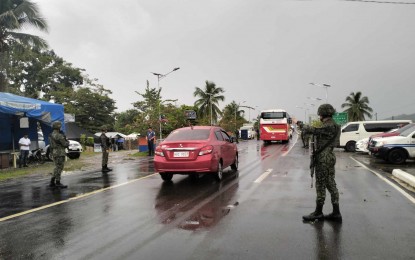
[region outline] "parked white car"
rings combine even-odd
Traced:
[[[368,146],[368,144],[369,138],[366,138],[362,139],[356,142],[356,152],[369,153]]]
[[[393,136],[381,138],[376,138],[371,141],[378,150],[375,156],[381,158],[394,164],[403,164],[408,158],[415,159],[415,126],[402,131],[398,136]]]

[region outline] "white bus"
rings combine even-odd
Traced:
[[[292,132],[291,125],[292,121],[289,115],[285,110],[281,109],[269,109],[261,111],[260,118],[260,123],[259,127],[260,133],[260,139],[266,143],[270,143],[272,141],[280,141],[286,144],[292,136]]]

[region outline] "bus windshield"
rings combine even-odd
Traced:
[[[261,118],[264,119],[281,119],[286,118],[286,112],[262,112],[261,114]]]

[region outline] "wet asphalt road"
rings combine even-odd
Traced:
[[[185,176],[173,176],[173,183],[164,183],[154,171],[151,158],[146,158],[115,166],[113,171],[103,176],[99,171],[63,176],[70,188],[62,190],[52,190],[45,186],[48,180],[40,176],[31,181],[20,180],[2,184],[0,194],[0,259],[415,259],[415,213],[414,194],[409,191],[402,193],[354,160],[354,156],[337,150],[336,178],[340,194],[340,203],[343,219],[342,224],[329,222],[303,223],[300,217],[313,211],[315,204],[315,190],[310,188],[308,151],[304,150],[294,136],[293,141],[288,144],[274,144],[266,146],[255,140],[239,143],[240,163],[237,173],[225,168],[227,174],[223,183],[216,183],[211,176],[204,176],[194,183]],[[324,213],[332,211],[328,194]]]

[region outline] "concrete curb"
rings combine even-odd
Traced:
[[[413,176],[410,174],[402,170],[398,169],[394,169],[392,172],[392,175],[397,178],[411,186],[415,188],[415,176]]]

